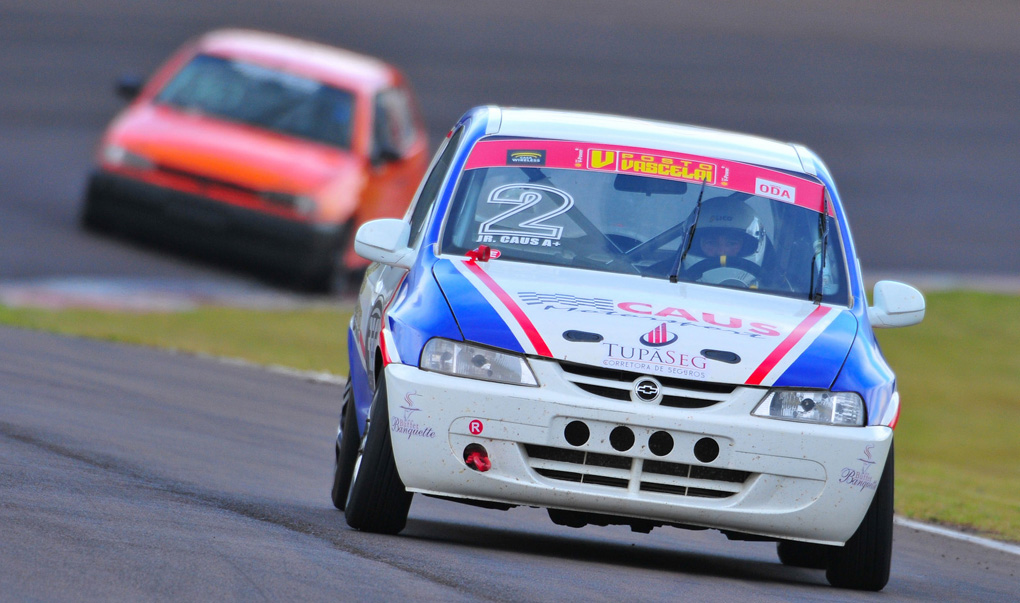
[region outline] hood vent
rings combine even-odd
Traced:
[[[592,343],[597,343],[603,341],[603,336],[597,333],[575,330],[567,330],[562,335],[565,340],[573,342]]]
[[[705,349],[701,351],[701,355],[709,359],[730,364],[738,364],[741,360],[740,356],[733,352],[721,350]]]

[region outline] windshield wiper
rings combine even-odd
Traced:
[[[672,283],[678,283],[678,275],[683,262],[691,246],[700,215],[703,195],[705,188],[706,180],[702,180],[697,200],[692,223],[688,231],[687,236],[678,249],[677,255],[669,275],[669,281]]]
[[[812,258],[812,268],[810,294],[812,301],[816,304],[820,304],[822,300],[824,292],[824,273],[827,250],[828,226],[828,202],[827,195],[823,192],[823,206],[819,221],[819,233],[821,241],[820,260],[817,261],[818,265],[816,270],[816,259]],[[822,281],[820,284],[816,281]]]

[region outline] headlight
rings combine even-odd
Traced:
[[[771,390],[752,413],[757,416],[796,421],[840,425],[860,426],[864,424],[864,406],[862,398],[858,394],[851,392]]]
[[[523,356],[497,351],[492,349],[444,339],[434,338],[427,342],[421,355],[420,369],[463,377],[518,385],[537,386],[537,381],[527,361]]]
[[[152,161],[141,155],[128,150],[118,145],[110,144],[104,147],[102,151],[102,160],[106,163],[113,165],[145,170],[153,169],[154,165]]]

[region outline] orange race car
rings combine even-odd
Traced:
[[[402,216],[427,166],[427,138],[410,86],[395,68],[379,60],[324,45],[254,31],[224,30],[209,33],[181,48],[145,83],[120,80],[117,93],[133,102],[111,122],[98,149],[98,166],[89,179],[81,218],[84,227],[131,234],[153,242],[172,243],[198,253],[258,267],[303,288],[322,291],[341,290],[358,278],[368,262],[352,252],[353,234],[361,223],[379,217]]]

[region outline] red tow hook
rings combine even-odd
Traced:
[[[464,457],[466,465],[472,469],[481,472],[485,472],[491,469],[492,464],[487,452],[480,444],[470,444],[465,448]]]

